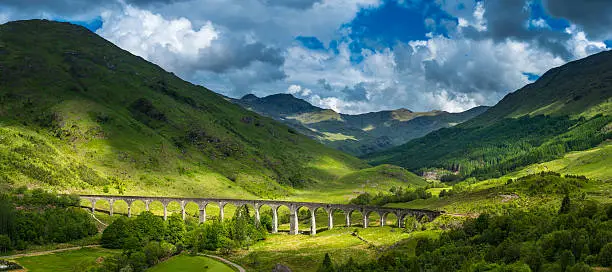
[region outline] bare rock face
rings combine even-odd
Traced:
[[[274,268],[273,267],[272,272],[292,272],[292,270],[288,267],[282,264],[276,264]]]

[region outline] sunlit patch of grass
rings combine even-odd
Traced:
[[[254,245],[248,250],[241,250],[231,255],[231,259],[241,264],[249,271],[270,271],[278,262],[286,265],[294,271],[316,271],[323,259],[324,253],[329,253],[333,261],[338,263],[347,261],[351,257],[360,262],[374,259],[381,255],[382,250],[403,240],[424,235],[436,235],[429,232],[407,234],[396,228],[386,227],[373,227],[365,229],[357,227],[337,228],[319,233],[314,237],[303,235],[295,235],[281,234],[271,235],[265,240]],[[415,248],[416,244],[403,243],[407,250]],[[355,232],[369,243],[364,242],[351,233]]]
[[[62,252],[46,255],[19,258],[15,260],[29,271],[36,272],[75,271],[87,271],[88,268],[95,267],[100,259],[106,258],[120,252],[121,251],[99,248],[84,248],[82,249]]]
[[[321,133],[325,136],[321,137],[322,140],[331,141],[344,141],[348,140],[357,141],[359,140],[354,136],[349,135],[345,135],[341,133],[333,133],[327,132],[323,132]]]
[[[172,271],[193,272],[207,271],[216,272],[232,272],[236,270],[223,263],[214,259],[202,256],[192,256],[183,254],[181,255],[175,256],[147,270],[147,271],[152,272],[168,272]]]

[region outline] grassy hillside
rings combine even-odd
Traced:
[[[551,161],[527,166],[519,171],[512,172],[498,178],[481,181],[470,179],[445,188],[433,188],[428,190],[436,195],[443,190],[447,191],[454,190],[459,193],[404,203],[398,203],[388,204],[388,206],[410,208],[438,209],[453,213],[463,213],[472,214],[476,213],[498,211],[508,208],[530,209],[543,206],[558,205],[564,195],[563,193],[538,193],[508,184],[508,180],[519,180],[527,176],[550,171],[558,173],[564,176],[584,176],[589,179],[587,183],[571,192],[574,195],[604,203],[612,203],[612,171],[608,165],[612,165],[612,142],[608,141],[596,147],[582,151],[571,152],[559,159]]]
[[[286,197],[294,193],[295,187],[303,190],[334,181],[344,175],[368,166],[357,158],[326,147],[269,118],[263,117],[227,101],[221,96],[203,87],[188,83],[152,64],[121,49],[82,27],[65,23],[34,20],[12,22],[0,25],[0,182],[4,184],[43,187],[75,192],[234,197]]]
[[[461,113],[450,113],[442,111],[418,112],[413,112],[407,109],[400,109],[389,111],[383,111],[354,115],[337,113],[333,110],[316,107],[303,100],[288,94],[277,94],[259,98],[251,94],[239,99],[228,99],[246,108],[286,123],[301,133],[319,141],[326,145],[351,154],[358,155],[384,150],[404,143],[412,139],[421,137],[432,131],[462,123],[486,111],[488,107],[477,107]]]
[[[537,81],[509,95],[496,105],[477,117],[454,127],[435,131],[422,138],[413,140],[401,146],[382,152],[366,155],[367,160],[375,164],[388,163],[399,165],[412,170],[423,170],[429,168],[442,168],[455,172],[459,178],[471,176],[481,178],[498,177],[530,164],[557,159],[569,152],[589,149],[612,137],[612,83],[610,79],[612,68],[612,52],[603,52],[549,71]]]

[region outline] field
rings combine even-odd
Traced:
[[[364,229],[357,227],[350,228],[337,228],[320,232],[314,237],[303,235],[293,235],[281,234],[271,235],[265,240],[254,245],[248,250],[241,250],[231,255],[230,259],[242,265],[249,271],[270,271],[275,264],[279,263],[289,266],[294,271],[316,271],[323,259],[325,253],[329,253],[335,262],[345,262],[351,257],[360,262],[376,259],[383,250],[401,241],[401,244],[406,246],[407,251],[413,250],[416,244],[408,242],[413,238],[424,235],[431,236],[437,235],[436,231],[417,232],[409,234],[395,228],[387,227],[375,227]],[[355,230],[367,243],[352,234]]]
[[[182,254],[182,255],[175,256],[147,270],[149,272],[169,272],[173,271],[190,272],[204,272],[208,271],[215,272],[231,272],[235,271],[234,269],[221,262],[212,259],[207,257],[201,256],[191,256]]]
[[[26,257],[16,259],[16,261],[29,271],[36,272],[58,272],[56,271],[77,272],[84,271],[89,267],[93,266],[104,258],[110,256],[119,252],[120,251],[100,248],[85,248],[78,250],[61,252],[47,255]]]

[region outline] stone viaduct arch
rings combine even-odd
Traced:
[[[327,215],[328,229],[332,229],[334,224],[333,219],[333,212],[339,210],[344,212],[346,219],[346,227],[351,225],[351,214],[356,211],[360,212],[363,216],[364,228],[368,228],[368,216],[372,213],[376,213],[380,216],[381,226],[384,226],[386,218],[390,214],[394,214],[398,220],[397,225],[401,229],[403,220],[406,216],[412,216],[420,218],[426,215],[432,220],[444,212],[427,210],[380,207],[348,204],[333,204],[309,202],[301,202],[266,200],[219,199],[215,198],[194,198],[172,197],[123,196],[89,195],[80,195],[81,199],[87,200],[92,204],[91,211],[95,212],[95,201],[104,200],[110,204],[109,214],[113,215],[113,204],[119,200],[126,202],[128,206],[127,211],[127,216],[131,218],[131,212],[132,204],[137,201],[142,201],[145,205],[145,209],[149,212],[149,207],[152,202],[161,202],[164,211],[163,216],[164,220],[168,220],[167,207],[169,203],[174,202],[180,204],[183,221],[186,217],[185,206],[190,202],[194,203],[198,206],[199,212],[199,221],[202,223],[206,221],[206,206],[211,203],[216,203],[219,207],[219,216],[220,220],[224,220],[224,208],[227,204],[231,204],[237,207],[248,205],[254,207],[255,219],[260,221],[260,210],[262,206],[267,206],[271,208],[272,212],[272,233],[278,233],[278,209],[282,206],[288,207],[290,212],[290,234],[295,235],[299,233],[298,210],[303,207],[309,210],[311,218],[310,234],[315,236],[317,231],[315,215],[316,211],[320,209],[325,211]]]

